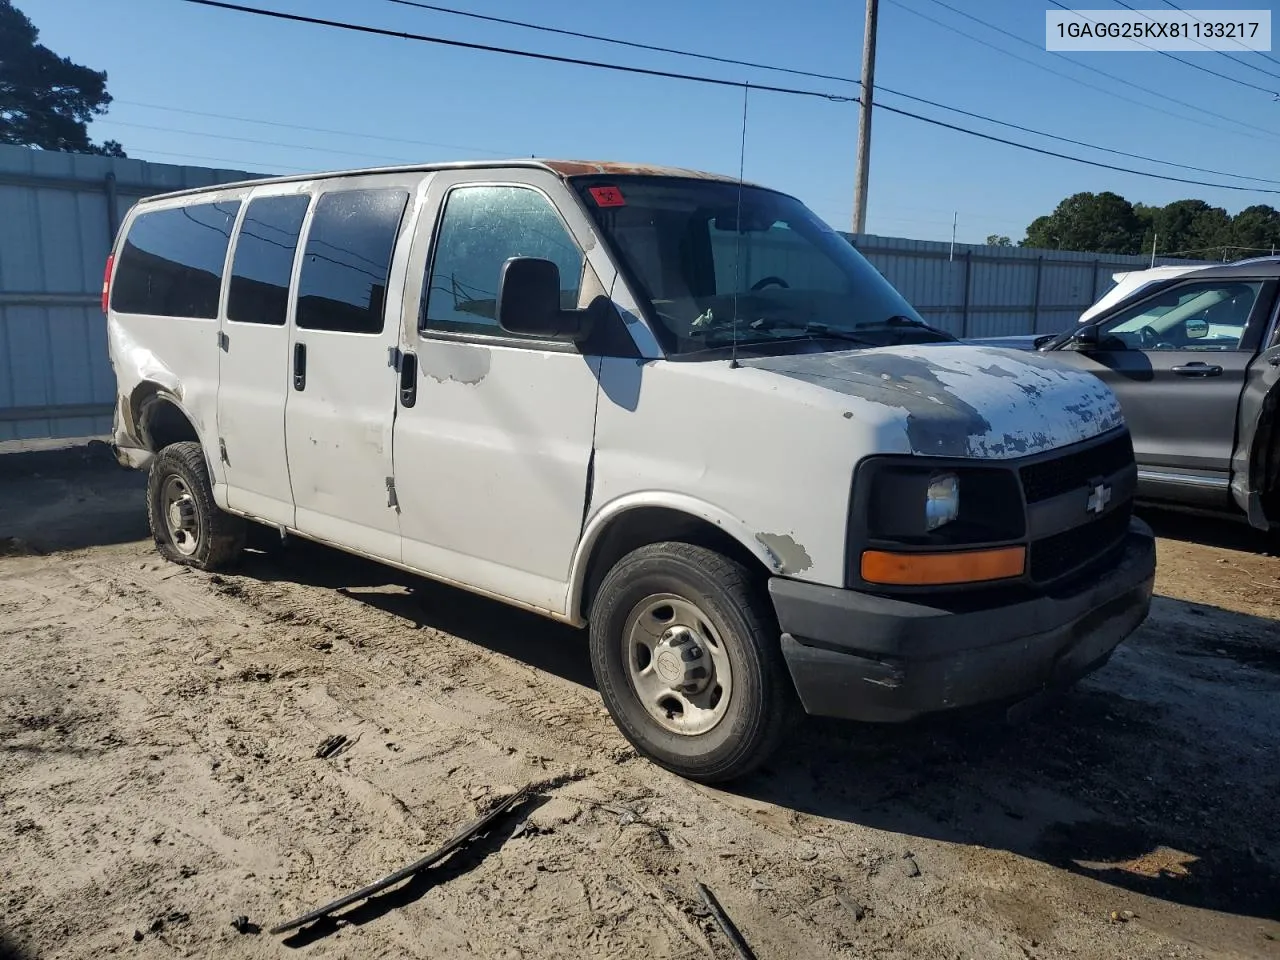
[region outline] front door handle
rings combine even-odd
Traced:
[[[305,343],[296,341],[293,354],[293,385],[295,390],[300,391],[304,390],[306,385],[306,348]]]
[[[1218,365],[1212,365],[1197,361],[1182,365],[1172,367],[1171,371],[1179,376],[1192,377],[1208,377],[1221,375],[1224,369]]]
[[[416,402],[416,355],[411,352],[405,352],[401,355],[400,364],[400,397],[401,405],[406,408],[412,408]]]

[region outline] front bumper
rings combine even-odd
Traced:
[[[1143,622],[1149,611],[1155,571],[1154,535],[1144,522],[1132,520],[1120,560],[1062,595],[1052,594],[1002,605],[956,612],[917,601],[888,598],[779,578],[770,579],[769,588],[782,631],[782,649],[801,700],[808,714],[878,722],[897,722],[948,709],[1026,698],[1050,688],[1065,686],[1102,665],[1116,647]]]

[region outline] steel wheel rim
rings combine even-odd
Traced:
[[[161,506],[166,529],[171,543],[178,552],[185,556],[191,556],[196,552],[200,541],[200,529],[196,502],[183,478],[177,475],[171,475],[166,479],[162,489]]]
[[[695,603],[671,593],[647,596],[632,609],[622,631],[623,656],[631,688],[648,715],[665,730],[684,736],[697,736],[710,732],[725,718],[732,694],[732,671],[726,647],[717,629]]]

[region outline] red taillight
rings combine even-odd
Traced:
[[[108,256],[104,272],[101,296],[101,308],[105,315],[108,311],[111,278],[114,261],[114,254]]]

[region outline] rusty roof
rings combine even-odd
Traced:
[[[594,161],[544,160],[540,163],[565,178],[584,176],[604,175],[623,176],[660,176],[693,179],[701,179],[733,183],[737,183],[737,179],[729,176],[684,168],[647,164],[640,164],[615,161]]]
[[[145,197],[144,203],[191,195],[238,189],[268,184],[310,181],[364,175],[475,169],[503,169],[518,168],[547,170],[565,179],[584,176],[647,176],[695,179],[735,184],[738,180],[731,176],[675,167],[615,161],[595,161],[528,159],[510,159],[416,164],[315,172],[216,184]]]

